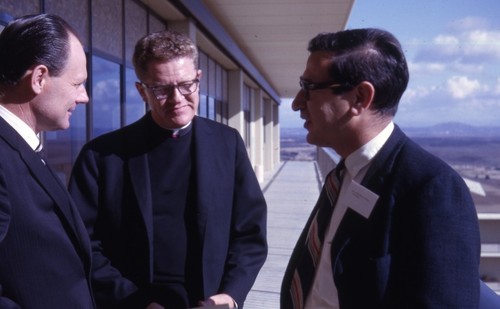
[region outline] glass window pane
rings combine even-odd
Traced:
[[[218,100],[216,100],[215,104],[216,116],[215,120],[218,122],[222,123],[223,122],[222,109],[223,106],[222,101]]]
[[[208,111],[207,118],[214,120],[215,120],[216,111],[215,110],[215,99],[211,97],[209,97],[208,100],[208,108],[207,106]]]
[[[216,86],[215,84],[216,89],[215,98],[219,100],[222,100],[222,82],[223,84],[222,77],[222,71],[223,71],[222,67],[218,64],[216,66],[216,82],[215,80]]]
[[[222,73],[222,98],[221,98],[223,102],[227,102],[228,98],[228,74],[227,70],[223,70]],[[227,117],[227,113],[225,116]]]
[[[223,121],[220,122],[227,124],[228,122],[228,112],[229,108],[228,99],[228,74],[227,70],[223,69],[222,72],[222,86],[221,84],[222,90],[222,98],[221,96],[222,106],[221,110]]]
[[[248,149],[251,145],[250,144],[251,139],[250,124],[251,119],[250,118],[250,106],[252,97],[252,93],[251,89],[248,85],[244,84],[243,87],[243,102],[242,106],[244,117],[244,135],[243,133],[245,143]]]
[[[202,117],[207,117],[207,97],[204,95],[200,95],[199,111],[198,115]]]
[[[47,159],[49,163],[53,168],[64,183],[68,181],[72,166],[79,152],[86,141],[86,105],[79,104],[73,113],[70,119],[70,128],[65,130],[53,131],[44,132],[44,148],[47,155]]]
[[[92,72],[93,76],[92,97],[93,133],[93,137],[100,135],[120,127],[120,66],[116,63],[94,56],[93,55]]]
[[[200,107],[199,115],[205,117],[216,120],[216,121],[227,124],[228,119],[227,90],[227,71],[218,63],[204,52],[200,50],[199,63],[199,67],[203,74],[200,83],[200,95],[204,95],[204,103],[206,106]]]
[[[202,72],[202,76],[201,78],[199,88],[200,86],[200,93],[205,94],[203,95],[208,95],[208,60],[207,56],[204,52],[200,51],[199,54],[199,68]]]
[[[138,81],[134,70],[130,68],[127,68],[125,73],[126,75],[125,80],[126,78],[125,93],[125,124],[129,124],[137,120],[142,117],[145,113],[146,109],[146,103],[141,99],[140,95],[135,86],[135,82]]]
[[[208,70],[205,74],[206,77],[207,75],[208,83],[208,94],[211,98],[216,96],[216,72],[215,63],[213,59],[209,57],[208,66]]]

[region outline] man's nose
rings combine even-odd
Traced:
[[[167,101],[176,103],[181,101],[184,96],[179,90],[176,86],[169,88],[168,99]]]
[[[83,88],[81,93],[79,95],[77,99],[77,103],[80,104],[85,104],[89,102],[89,98],[88,93],[87,93],[85,88]]]
[[[293,101],[292,102],[291,106],[293,111],[297,111],[303,108],[304,107],[307,100],[307,94],[304,90],[300,89]]]

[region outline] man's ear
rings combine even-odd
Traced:
[[[37,65],[30,71],[32,72],[27,74],[31,74],[31,87],[35,94],[40,94],[43,88],[47,82],[47,80],[49,76],[49,72],[48,68],[44,65]]]
[[[375,92],[374,86],[370,82],[364,81],[357,85],[354,89],[354,95],[355,97],[351,107],[351,112],[357,115],[361,114],[365,110],[370,108],[374,98]]]
[[[136,82],[135,84],[136,88],[144,102],[147,102],[147,97],[145,91],[146,91],[143,85],[140,84],[142,83]]]

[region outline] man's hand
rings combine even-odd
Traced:
[[[214,295],[203,301],[200,301],[199,305],[201,306],[220,305],[227,304],[229,307],[231,309],[237,308],[237,305],[233,298],[227,294],[216,294],[218,295]]]

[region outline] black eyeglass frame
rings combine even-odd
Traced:
[[[191,94],[197,91],[199,86],[200,81],[198,77],[192,80],[180,83],[176,85],[154,85],[156,86],[149,85],[141,81],[136,82],[145,88],[152,91],[153,94],[157,100],[164,100],[168,98],[172,92],[174,88],[178,90],[182,95],[186,96]],[[192,90],[188,89],[194,85],[197,86]],[[184,86],[187,88],[182,88]]]
[[[302,90],[307,93],[310,91],[323,89],[332,88],[330,89],[341,88],[352,88],[349,84],[341,83],[322,82],[318,83],[314,83],[308,82],[305,80],[301,78],[299,82],[299,84]]]

